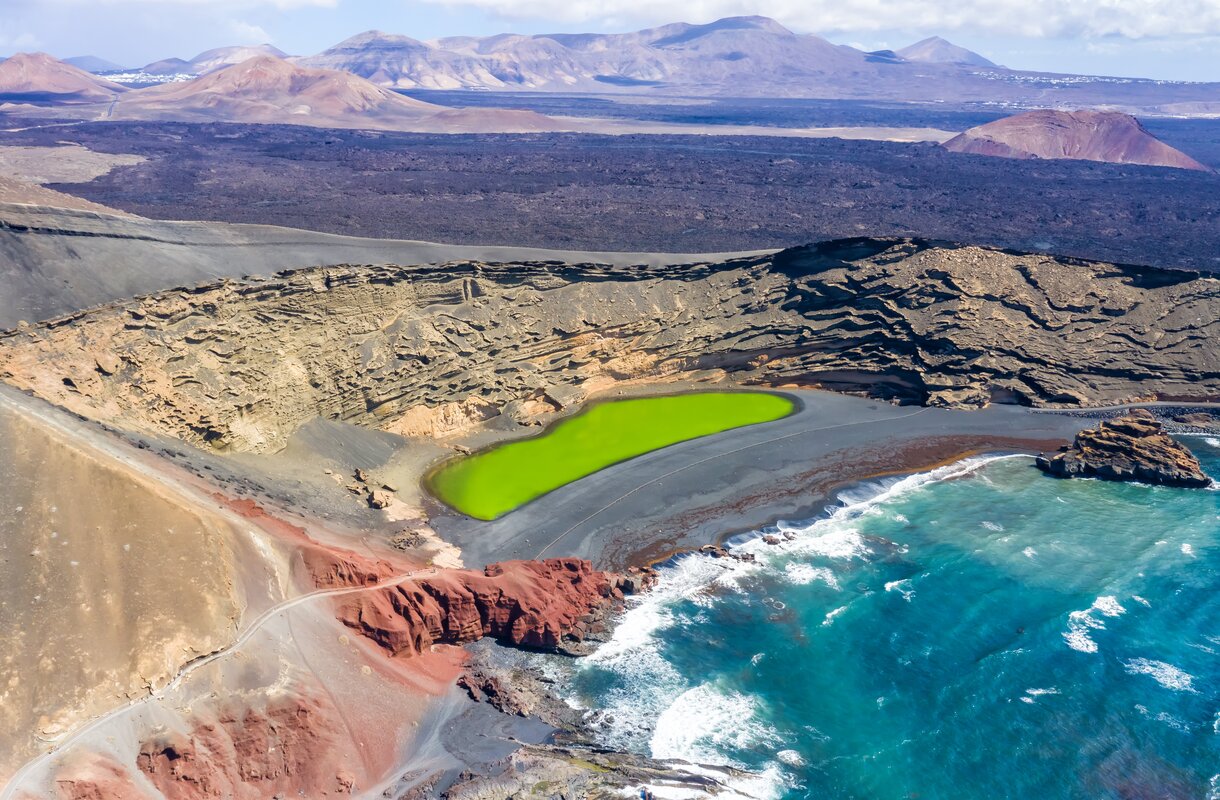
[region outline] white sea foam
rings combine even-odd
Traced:
[[[1022,552],[1025,557],[1033,559],[1037,554],[1037,552],[1032,546],[1024,548]]]
[[[1124,666],[1128,674],[1141,674],[1150,676],[1165,688],[1177,691],[1194,692],[1193,683],[1193,676],[1173,665],[1160,661],[1143,658],[1136,658],[1126,662]]]
[[[1180,550],[1182,554],[1193,557],[1194,555],[1194,551],[1192,545],[1188,543],[1184,543],[1180,545]]]
[[[1099,648],[1090,635],[1090,630],[1098,630],[1105,629],[1105,623],[1095,615],[1100,614],[1106,617],[1117,617],[1125,613],[1125,608],[1112,596],[1099,596],[1089,609],[1070,612],[1068,620],[1068,630],[1062,635],[1069,647],[1080,652],[1089,653],[1096,653]]]
[[[830,569],[823,567],[815,567],[811,565],[797,562],[791,562],[785,565],[785,572],[788,580],[792,583],[798,585],[807,585],[819,581],[836,590],[840,588],[837,578]]]
[[[888,582],[884,586],[886,592],[899,591],[906,602],[910,603],[915,594],[915,590],[910,587],[910,578],[896,581]]]
[[[1131,599],[1138,603],[1146,607],[1151,608],[1151,603],[1143,597],[1136,595],[1132,595]]]
[[[651,742],[652,757],[660,759],[682,759],[699,763],[726,764],[725,749],[744,750],[780,743],[779,737],[774,728],[758,720],[758,711],[755,698],[708,684],[701,684],[682,693],[664,710],[657,720]],[[729,764],[745,769],[745,764]]]
[[[804,766],[807,763],[800,753],[794,750],[787,749],[776,752],[776,757],[780,762],[789,766],[798,767]]]
[[[822,626],[828,627],[834,624],[834,619],[847,610],[847,606],[841,606],[827,613],[823,619]]]
[[[1206,444],[1214,448],[1220,449],[1220,439],[1213,437],[1205,437],[1204,440]]]
[[[719,785],[715,793],[717,800],[777,800],[784,795],[786,781],[778,765],[770,765],[760,772],[741,774],[726,782],[722,772],[695,765],[680,762],[666,763],[670,769],[707,778]],[[658,800],[705,800],[709,795],[707,789],[681,788],[668,783],[646,784]],[[620,791],[620,796],[627,798],[638,798],[638,787]]]
[[[985,520],[980,523],[982,527],[992,531],[1001,532],[1005,530],[1003,526],[997,523],[987,520]]]

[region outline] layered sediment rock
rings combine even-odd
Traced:
[[[507,644],[542,649],[558,649],[566,639],[582,640],[591,614],[622,597],[622,578],[594,570],[588,561],[577,559],[551,559],[543,561],[512,561],[489,565],[484,571],[448,570],[379,590],[352,595],[340,601],[339,618],[346,625],[369,638],[393,656],[410,656],[424,652],[434,644],[462,644],[490,636]]]
[[[1187,448],[1163,432],[1162,425],[1150,412],[1140,409],[1122,417],[1104,421],[1098,427],[1080,431],[1073,443],[1051,456],[1040,455],[1036,462],[1038,468],[1058,477],[1092,477],[1118,481],[1137,481],[1145,483],[1186,487],[1207,487],[1212,480],[1204,473],[1198,460]]]
[[[1131,267],[923,241],[855,239],[790,250],[772,256],[684,266],[619,268],[602,265],[454,263],[440,267],[328,267],[284,273],[267,280],[223,281],[122,302],[15,331],[0,340],[0,377],[83,415],[169,434],[201,446],[238,451],[278,451],[300,425],[317,416],[417,435],[445,435],[504,413],[519,421],[578,402],[624,381],[710,380],[757,385],[812,385],[942,406],[976,406],[996,401],[1072,406],[1156,397],[1197,400],[1220,398],[1220,280],[1195,273]]]

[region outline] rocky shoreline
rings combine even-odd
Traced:
[[[438,797],[444,800],[498,800],[502,798],[551,798],[563,787],[563,796],[590,798],[619,798],[633,794],[645,785],[663,793],[737,796],[732,789],[733,782],[750,774],[726,765],[695,764],[678,759],[656,759],[645,755],[609,748],[602,744],[596,726],[559,691],[567,664],[544,661],[527,649],[507,647],[489,640],[466,646],[470,657],[457,684],[473,702],[486,704],[501,714],[540,721],[552,729],[541,743],[517,742],[509,755],[463,772],[447,788],[439,785],[440,776],[422,792],[405,794],[398,800],[421,800],[425,797]],[[622,604],[600,608],[577,648],[561,647],[549,651],[564,661],[585,656],[612,640],[614,629],[624,609]],[[753,558],[710,544],[687,556],[749,561]],[[647,592],[658,576],[652,568],[635,569]]]

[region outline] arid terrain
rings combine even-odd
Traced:
[[[545,135],[462,137],[308,129],[299,127],[114,123],[73,126],[71,140],[98,152],[137,155],[149,160],[86,183],[51,185],[100,203],[148,217],[266,223],[360,236],[476,244],[508,244],[566,249],[703,252],[757,250],[851,236],[917,236],[1050,252],[1100,260],[1211,270],[1220,262],[1220,177],[1208,173],[1066,161],[1025,161],[950,153],[932,144],[754,137],[718,137]],[[5,144],[46,146],[64,140],[64,128],[44,128],[1,134]],[[1214,129],[1188,127],[1185,151],[1215,162]]]
[[[564,691],[564,671],[612,639],[624,613],[662,594],[664,570],[696,557],[712,570],[767,568],[754,550],[794,542],[793,521],[825,520],[866,483],[883,489],[965,458],[1024,455],[1033,479],[1071,491],[1092,485],[1038,474],[1153,480],[1206,493],[1212,480],[1175,434],[1220,431],[1220,424],[1220,83],[1109,78],[1013,70],[936,35],[891,51],[841,45],[755,16],[610,34],[457,36],[428,41],[372,30],[308,56],[265,45],[224,46],[105,77],[39,53],[0,59],[0,790],[0,800],[285,800],[290,797],[473,800],[633,797],[647,783],[664,799],[755,800],[740,780],[759,776],[706,750],[640,750],[598,736],[613,720]],[[535,436],[598,403],[686,391],[777,393],[787,415],[639,452],[485,521],[462,514],[430,489],[437,470],[478,450]],[[748,612],[792,628],[794,642],[847,631],[850,600],[803,619],[776,597],[793,587],[866,595],[909,614],[922,567],[899,543],[849,532],[843,563],[785,576]],[[1117,590],[1060,588],[1068,630],[1119,632]],[[973,526],[955,570],[1009,535],[990,519]],[[994,586],[1039,569],[1059,542],[1016,553]],[[1125,673],[1167,691],[1194,679],[1127,663]],[[1069,697],[1055,689],[1017,689],[1031,714]],[[689,591],[710,609],[729,590],[714,579]],[[1130,590],[1128,625],[1155,606]],[[1003,621],[994,639],[1022,643],[1027,630]],[[885,687],[861,694],[868,713],[882,714]],[[1133,796],[1153,796],[1124,774],[1110,782]],[[87,56],[73,63],[104,71],[115,65]],[[1201,565],[1188,543],[1165,549]],[[911,514],[893,525],[933,527]]]

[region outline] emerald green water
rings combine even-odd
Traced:
[[[661,758],[736,765],[752,772],[737,788],[739,797],[983,800],[993,798],[1220,799],[1220,492],[1043,477],[1026,457],[974,461],[862,490],[826,519],[780,526],[795,538],[776,547],[755,539],[740,546],[758,557],[754,565],[692,555],[665,569],[657,590],[634,601],[610,642],[575,667],[571,694],[608,744]],[[1190,443],[1212,476],[1220,475],[1220,440],[1191,438]]]
[[[794,411],[794,401],[779,395],[757,392],[708,392],[613,401],[599,404],[556,424],[540,436],[502,445],[445,465],[430,477],[429,486],[436,496],[452,507],[477,519],[491,520],[559,487],[614,464],[669,445],[726,430],[782,418]]]

